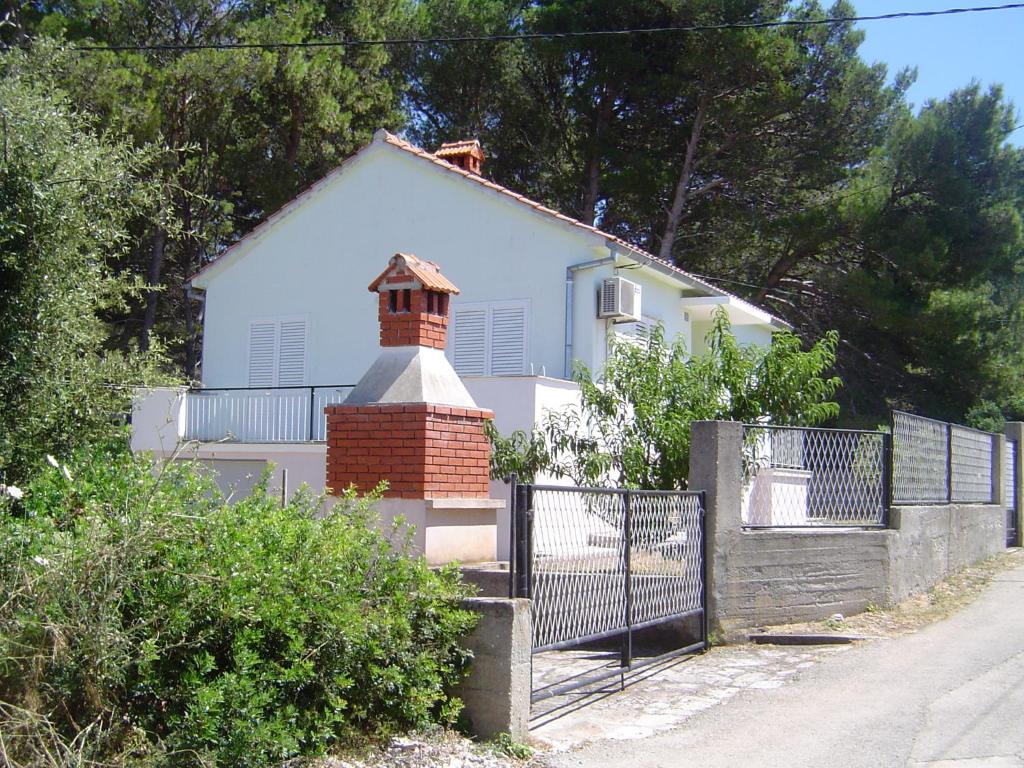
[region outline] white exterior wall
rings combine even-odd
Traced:
[[[133,394],[131,421],[132,425],[130,443],[132,451],[149,451],[159,455],[170,455],[178,446],[185,433],[186,410],[186,389],[182,387],[165,387],[143,388],[139,387]]]
[[[731,330],[738,343],[743,346],[750,345],[765,347],[771,344],[772,329],[759,325],[734,323]],[[694,320],[692,327],[693,341],[698,354],[706,349],[706,338],[712,327],[712,321],[708,320]]]
[[[574,359],[580,360],[596,374],[607,358],[608,334],[614,332],[619,325],[613,321],[596,318],[598,291],[603,280],[609,277],[620,276],[642,285],[641,312],[644,317],[659,321],[664,325],[665,338],[670,341],[680,337],[691,350],[691,325],[685,318],[685,313],[680,304],[681,288],[679,283],[661,273],[646,267],[616,267],[613,263],[594,268],[578,271],[575,276],[574,327]]]
[[[246,386],[249,321],[262,317],[301,315],[309,320],[307,383],[313,384],[354,384],[378,355],[377,299],[366,287],[396,251],[405,251],[439,263],[443,271],[462,291],[451,303],[515,299],[530,299],[528,367],[557,376],[563,374],[565,267],[608,254],[596,237],[597,248],[564,224],[547,221],[502,195],[431,166],[428,162],[389,147],[372,146],[327,184],[262,233],[241,244],[240,251],[196,283],[207,288],[203,354],[203,382],[209,387]]]
[[[308,320],[307,385],[355,384],[378,353],[377,301],[366,288],[395,252],[404,251],[436,262],[462,292],[452,303],[525,299],[530,301],[526,373],[565,377],[565,329],[566,267],[607,257],[612,253],[602,237],[538,213],[503,194],[481,186],[390,145],[375,143],[293,206],[292,211],[250,237],[194,281],[207,292],[203,352],[203,382],[206,387],[247,386],[249,322],[263,318],[300,315]],[[642,313],[664,321],[668,339],[681,333],[689,345],[694,339],[679,304],[683,285],[651,267],[617,268],[609,264],[575,273],[573,357],[595,370],[605,361],[607,322],[596,318],[596,290],[602,279],[617,273],[643,285]]]

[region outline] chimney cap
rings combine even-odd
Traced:
[[[439,149],[435,152],[435,157],[443,159],[458,158],[468,156],[473,157],[482,162],[485,158],[481,143],[476,139],[467,139],[458,141],[443,143]]]
[[[414,255],[398,252],[389,261],[388,267],[367,287],[370,292],[378,292],[387,278],[394,276],[405,276],[420,283],[424,289],[451,294],[457,294],[461,291],[440,272],[440,268],[436,263],[419,258]]]
[[[445,161],[471,174],[480,175],[485,157],[480,142],[474,139],[445,143],[434,154],[435,158]]]

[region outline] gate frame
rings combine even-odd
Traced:
[[[1008,453],[1012,453],[1012,459],[1009,467],[1004,467],[1004,471],[1010,470],[1011,478],[1009,497],[1004,500],[1007,520],[1006,541],[1007,548],[1015,547],[1020,537],[1022,518],[1020,490],[1021,485],[1018,471],[1021,465],[1021,456],[1020,452],[1023,444],[1020,440],[1006,439],[1006,449]],[[1009,446],[1013,446],[1012,451]],[[1004,488],[1006,483],[1004,478]]]
[[[707,650],[709,646],[708,587],[708,553],[706,493],[702,491],[676,491],[642,490],[644,496],[674,496],[682,494],[699,498],[701,544],[700,549],[701,609],[682,612],[639,623],[633,623],[631,556],[632,497],[637,491],[626,489],[562,486],[518,483],[517,477],[513,474],[509,479],[512,503],[510,522],[509,597],[533,599],[533,490],[560,492],[571,491],[622,495],[624,500],[623,537],[627,545],[623,547],[626,622],[624,627],[537,647],[531,646],[531,656],[541,652],[566,649],[622,635],[619,669],[577,678],[573,682],[551,687],[539,694],[534,693],[531,683],[531,704],[617,676],[620,678],[620,688],[624,690],[626,674],[673,658]],[[635,631],[691,617],[700,613],[700,641],[638,662],[633,659],[633,635]]]

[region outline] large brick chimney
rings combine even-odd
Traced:
[[[485,157],[480,142],[476,139],[445,143],[434,153],[436,157],[440,158],[476,175],[480,175]]]
[[[478,408],[444,354],[450,295],[458,293],[458,288],[442,275],[436,264],[400,252],[392,257],[386,270],[370,284],[369,289],[378,293],[381,354],[342,405],[327,406],[327,487],[336,495],[353,486],[363,493],[387,480],[386,498],[427,500],[442,499],[487,499],[489,495],[489,443],[484,432],[484,419],[493,418],[493,412]]]

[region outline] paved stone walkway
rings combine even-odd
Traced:
[[[743,690],[777,688],[822,658],[847,651],[852,646],[777,646],[743,645],[715,648],[707,653],[673,659],[637,671],[627,678],[626,690],[621,690],[618,677],[594,685],[586,690],[559,695],[535,704],[531,718],[531,736],[540,746],[561,752],[598,739],[641,739],[677,726],[698,713],[729,699]],[[534,680],[536,689],[574,675],[584,674],[611,660],[610,655],[583,651],[540,653],[534,660]]]

